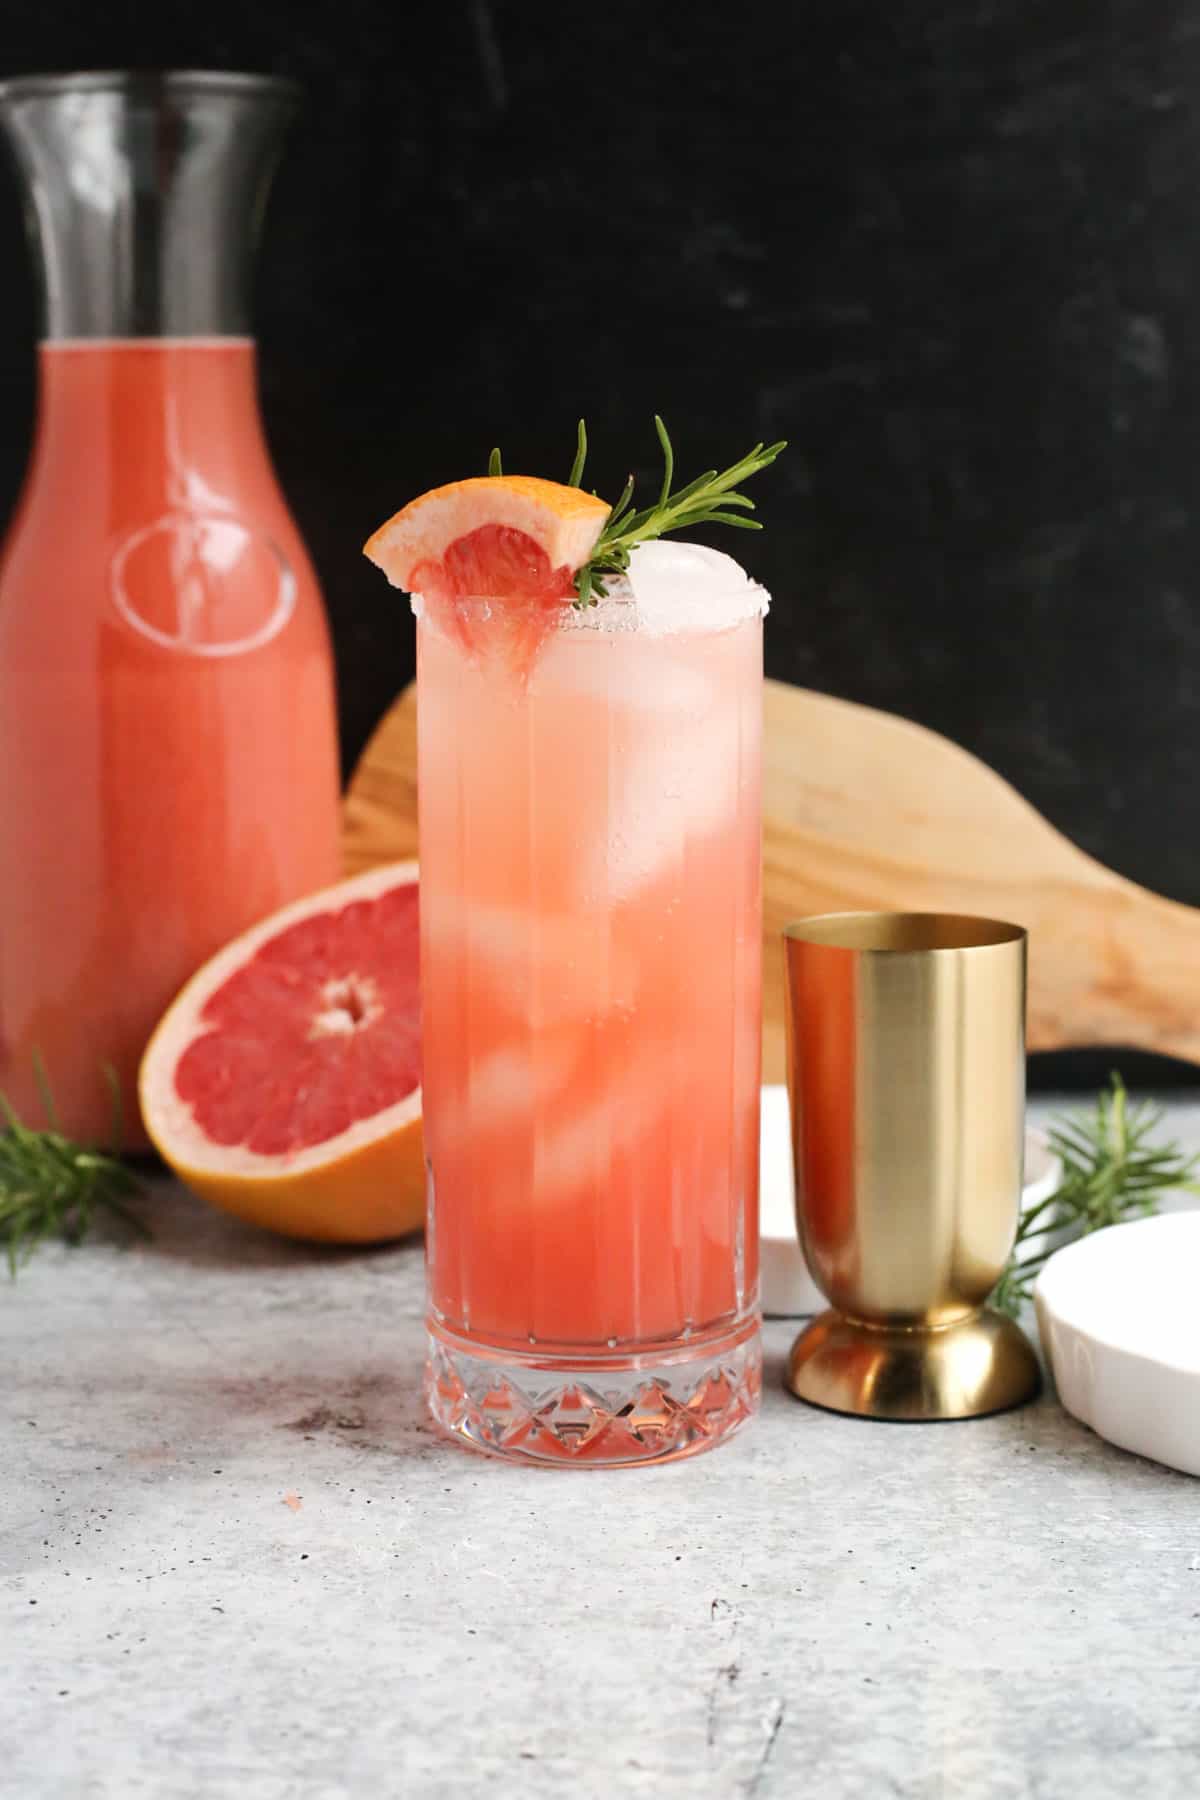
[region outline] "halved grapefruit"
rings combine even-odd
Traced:
[[[385,573],[392,584],[420,597],[426,608],[470,649],[481,647],[480,614],[471,601],[502,601],[502,607],[489,609],[486,641],[518,669],[527,669],[560,607],[574,599],[573,574],[590,557],[611,509],[607,503],[575,487],[527,476],[491,476],[456,481],[417,497],[380,527],[364,545],[364,553]]]
[[[142,1061],[138,1092],[146,1129],[159,1152],[193,1190],[232,1214],[293,1237],[344,1243],[382,1241],[415,1229],[423,1220],[424,1188],[421,1124],[417,864],[408,862],[377,868],[292,904],[228,944],[193,977],[162,1018]]]

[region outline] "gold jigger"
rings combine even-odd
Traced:
[[[786,1384],[797,1397],[832,1410],[893,1421],[974,1417],[1020,1404],[1040,1390],[1040,1372],[1032,1347],[1013,1322],[982,1306],[1011,1254],[1023,1180],[1026,932],[1015,925],[957,915],[862,913],[811,918],[785,927],[788,1075],[799,1235],[815,1280],[833,1307],[802,1331],[791,1352]]]

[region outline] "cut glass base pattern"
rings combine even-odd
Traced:
[[[428,1333],[427,1397],[433,1418],[442,1429],[476,1449],[515,1460],[607,1466],[655,1462],[699,1453],[731,1435],[757,1411],[761,1392],[761,1342],[757,1319],[750,1319],[724,1338],[710,1338],[695,1347],[664,1346],[658,1355],[640,1352],[575,1362],[564,1357],[489,1350],[435,1326]]]

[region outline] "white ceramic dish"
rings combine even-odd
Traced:
[[[1038,1280],[1034,1296],[1042,1344],[1064,1408],[1113,1444],[1193,1475],[1200,1475],[1200,1312],[1196,1299],[1197,1272],[1200,1268],[1200,1211],[1169,1214],[1112,1227],[1065,1247],[1049,1261]]]
[[[827,1304],[812,1279],[796,1238],[787,1088],[771,1084],[762,1090],[760,1157],[761,1251],[763,1310],[770,1317],[806,1317],[823,1310]],[[1029,1207],[1053,1190],[1059,1175],[1059,1165],[1040,1134],[1032,1130],[1026,1134],[1026,1181],[1021,1204]]]

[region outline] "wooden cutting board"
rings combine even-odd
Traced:
[[[1017,921],[1031,932],[1029,1042],[1034,1050],[1087,1045],[1130,1046],[1200,1061],[1200,910],[1168,901],[1120,877],[1078,850],[984,763],[936,733],[891,715],[774,681],[765,682],[764,843],[764,1081],[784,1080],[781,928],[790,919],[833,910],[882,909],[963,911]],[[415,689],[406,688],[371,739],[350,785],[343,815],[347,872],[417,853]]]

